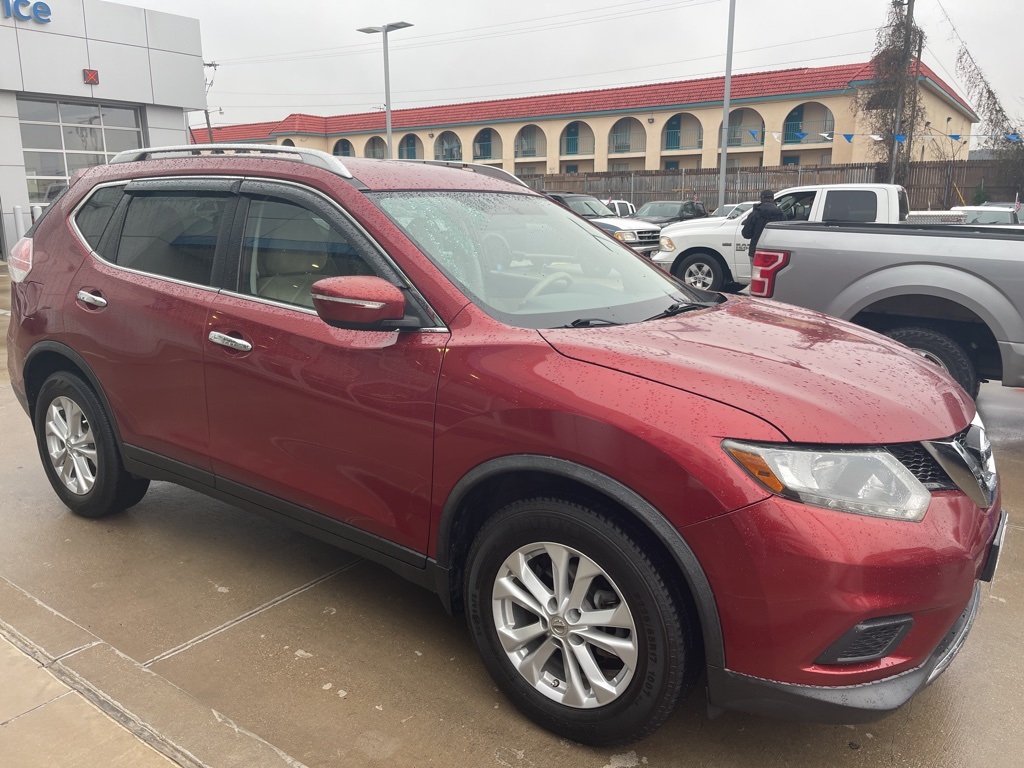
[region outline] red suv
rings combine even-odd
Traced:
[[[345,159],[296,148],[211,148],[132,151],[80,176],[12,252],[13,314],[8,340],[11,381],[35,428],[42,463],[57,495],[76,514],[95,518],[139,503],[152,479],[172,481],[277,519],[381,563],[438,593],[448,610],[463,612],[487,668],[507,695],[536,722],[576,741],[598,745],[622,744],[653,732],[706,672],[710,706],[833,722],[867,721],[895,710],[942,671],[964,642],[979,605],[979,580],[992,579],[1005,525],[991,450],[973,401],[936,366],[869,331],[790,306],[691,289],[567,210],[492,168],[448,164]]]

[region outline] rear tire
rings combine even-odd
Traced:
[[[942,368],[969,394],[972,399],[976,399],[980,390],[980,382],[974,364],[963,346],[947,335],[930,328],[913,326],[893,329],[884,333],[888,337],[905,345],[919,355]]]
[[[621,745],[643,738],[661,726],[695,682],[701,667],[697,623],[650,557],[649,551],[607,515],[571,502],[547,497],[513,502],[490,519],[477,536],[470,551],[465,594],[469,627],[484,663],[496,683],[522,712],[544,728],[580,743],[605,747]]]
[[[127,509],[142,500],[149,487],[149,480],[132,476],[124,468],[110,421],[95,393],[79,376],[69,372],[56,372],[42,384],[37,402],[34,422],[38,449],[48,479],[60,499],[74,513],[83,517],[96,518]]]
[[[711,254],[704,252],[700,252],[691,255],[682,261],[674,271],[675,276],[689,286],[703,290],[720,291],[725,281],[724,271],[718,260]]]

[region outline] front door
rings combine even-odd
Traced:
[[[429,526],[434,410],[440,365],[448,336],[446,331],[376,332],[344,330],[327,326],[313,310],[310,289],[315,280],[338,275],[377,275],[401,284],[390,264],[341,212],[320,197],[302,190],[257,181],[244,183],[238,289],[215,297],[207,328],[207,383],[213,466],[218,485],[240,496],[258,492],[251,500],[272,508],[279,499],[328,516],[370,535],[351,537],[372,548],[380,537],[419,553],[426,552]],[[227,336],[251,348],[240,350],[217,342]],[[300,518],[305,513],[282,504],[278,510]]]

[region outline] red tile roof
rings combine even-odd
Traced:
[[[270,121],[250,124],[240,124],[216,127],[213,128],[214,140],[218,143],[225,143],[251,141],[262,139],[271,140],[271,133],[281,121]],[[208,131],[205,126],[191,126],[190,131],[190,143],[209,143]]]
[[[453,126],[460,124],[537,119],[561,115],[583,115],[601,112],[638,111],[719,103],[724,99],[724,76],[702,79],[494,100],[395,110],[391,113],[393,128],[400,129]],[[835,93],[851,90],[851,83],[869,82],[875,73],[871,62],[824,67],[787,69],[735,75],[732,80],[731,100],[737,102],[783,96]],[[277,123],[262,123],[214,128],[214,137],[217,142],[291,134],[337,135],[385,130],[385,116],[382,111],[328,117],[296,113]],[[972,116],[976,116],[970,105],[921,61],[919,73]],[[193,142],[207,143],[206,130],[193,129]]]

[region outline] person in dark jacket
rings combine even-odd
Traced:
[[[745,221],[742,230],[742,235],[750,240],[748,254],[752,261],[758,241],[768,222],[785,220],[785,216],[774,200],[773,190],[767,189],[760,192],[760,203],[754,206]]]

